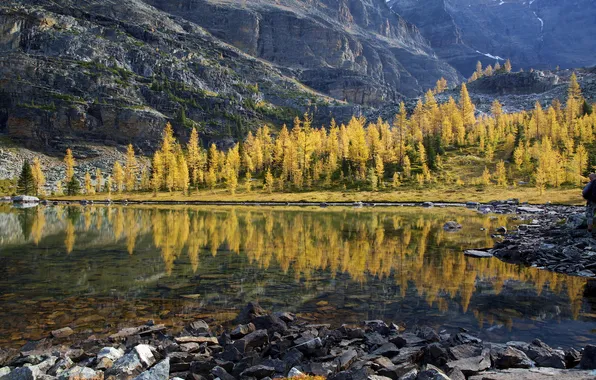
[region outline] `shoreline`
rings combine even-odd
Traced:
[[[514,377],[538,379],[557,378],[593,379],[596,367],[596,345],[564,350],[553,348],[536,339],[531,342],[509,342],[502,344],[483,341],[462,329],[458,332],[437,331],[425,325],[406,328],[401,324],[378,320],[364,321],[359,325],[343,325],[335,329],[328,324],[309,321],[287,312],[266,313],[257,303],[249,303],[225,329],[221,326],[210,326],[203,320],[195,320],[175,335],[163,325],[154,325],[150,320],[146,325],[121,329],[103,340],[92,336],[66,347],[61,342],[73,333],[68,326],[54,330],[50,339],[25,345],[20,351],[0,349],[0,380],[14,380],[25,378],[52,380],[96,379],[183,380],[218,378],[223,380],[242,379],[269,379],[279,377],[319,376],[330,379],[395,379],[509,380]]]

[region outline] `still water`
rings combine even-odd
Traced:
[[[493,246],[491,235],[498,226],[514,224],[509,216],[480,214],[462,208],[322,208],[158,206],[63,206],[22,209],[0,206],[0,346],[17,346],[46,337],[52,330],[70,325],[79,337],[99,336],[151,320],[176,328],[199,316],[214,324],[229,322],[248,301],[258,301],[266,309],[299,312],[303,317],[336,326],[371,319],[402,322],[409,326],[422,324],[450,332],[465,328],[487,340],[497,341],[541,339],[554,346],[579,346],[596,342],[596,300],[585,296],[585,279],[507,264],[495,259],[471,259],[462,254],[463,249]],[[445,232],[441,226],[452,219],[464,226],[459,232]]]

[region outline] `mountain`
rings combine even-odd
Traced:
[[[560,67],[570,68],[596,65],[596,41],[592,37],[596,31],[596,3],[592,0],[450,0],[391,0],[387,3],[393,11],[398,13],[418,27],[423,35],[428,39],[439,56],[455,67],[465,76],[470,76],[478,59],[485,65],[494,64],[498,57],[502,59],[511,59],[515,68],[533,68],[540,69]]]
[[[391,11],[383,0],[175,0],[5,0],[0,5],[0,133],[31,148],[52,152],[63,152],[65,148],[84,141],[113,146],[132,143],[142,152],[152,152],[165,122],[171,120],[182,141],[192,126],[198,127],[204,142],[217,141],[225,145],[263,123],[290,123],[294,117],[308,111],[314,114],[316,124],[327,122],[333,116],[344,121],[354,113],[408,96],[414,96],[431,87],[442,75],[452,84],[461,78],[456,70],[440,59],[418,29]]]

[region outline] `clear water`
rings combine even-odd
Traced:
[[[463,256],[463,249],[489,247],[494,243],[490,236],[498,226],[513,224],[508,216],[483,215],[461,208],[331,208],[155,206],[63,206],[17,209],[1,204],[0,213],[0,346],[17,346],[47,337],[52,330],[70,325],[76,332],[75,339],[102,335],[151,320],[177,329],[194,318],[204,318],[214,325],[231,320],[248,301],[259,301],[264,308],[297,312],[303,317],[337,326],[369,319],[382,319],[413,326],[419,323],[450,332],[465,328],[490,341],[541,339],[554,346],[580,346],[596,342],[596,300],[585,296],[586,280],[504,263],[496,259],[476,259]],[[464,228],[454,233],[442,231],[444,222],[456,219]]]

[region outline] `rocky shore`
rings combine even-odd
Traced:
[[[546,205],[538,206],[522,206],[511,209],[511,205],[497,206],[493,211],[504,210],[508,213],[513,212],[517,214],[515,218],[524,222],[509,232],[504,226],[498,231],[499,235],[495,235],[496,242],[494,248],[487,250],[476,250],[466,251],[467,255],[479,257],[488,257],[493,256],[510,263],[522,264],[561,273],[591,278],[596,276],[596,237],[586,231],[585,209],[583,207]]]
[[[341,326],[334,328],[326,324],[314,324],[287,312],[267,313],[256,304],[250,303],[240,313],[230,328],[208,325],[204,320],[196,320],[175,336],[169,333],[165,326],[148,323],[144,326],[124,329],[105,338],[91,337],[70,347],[60,344],[73,332],[68,327],[53,331],[51,338],[29,343],[20,350],[0,350],[0,380],[66,379],[70,380],[135,379],[139,380],[262,379],[314,376],[340,380],[392,380],[469,379],[477,380],[542,379],[594,379],[596,375],[596,346],[588,345],[580,351],[554,349],[539,340],[498,344],[483,341],[463,330],[453,333],[422,327],[407,329],[400,325],[377,320],[365,321],[359,326]]]

